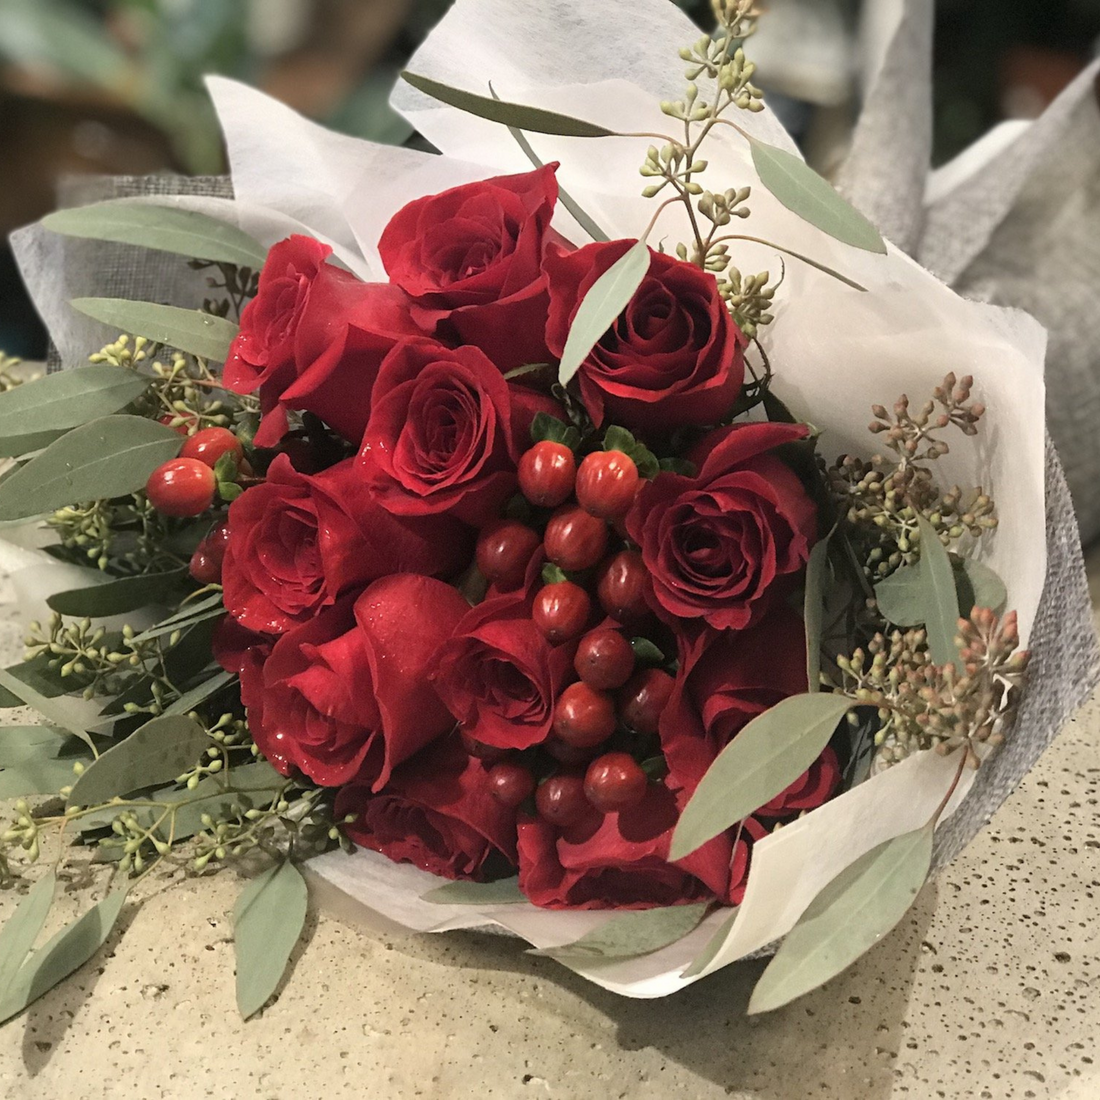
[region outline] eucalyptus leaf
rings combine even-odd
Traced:
[[[5,670],[21,683],[26,685],[45,698],[55,698],[66,693],[71,687],[60,675],[60,670],[50,666],[50,653],[40,653],[30,660],[12,665]],[[0,709],[16,707],[27,705],[22,697],[0,686]]]
[[[646,276],[650,263],[649,249],[643,240],[639,240],[606,270],[591,286],[581,302],[574,316],[559,365],[559,382],[564,386],[570,381],[584,360],[626,307]]]
[[[959,609],[964,616],[969,615],[975,606],[987,608],[997,613],[1001,612],[1006,605],[1008,596],[1005,584],[996,572],[984,563],[969,559],[963,559],[961,563],[955,563],[955,579]]]
[[[626,912],[614,918],[571,943],[552,948],[528,950],[528,954],[580,961],[627,958],[651,953],[683,938],[702,922],[709,906],[708,902]]]
[[[186,605],[178,611],[134,638],[135,643],[160,637],[209,618],[213,618],[225,613],[222,591],[220,590],[202,599]]]
[[[912,905],[929,872],[933,845],[932,823],[878,845],[839,873],[814,899],[786,938],[755,986],[747,1012],[754,1014],[779,1008],[839,974],[895,927]]]
[[[307,888],[301,873],[288,859],[251,880],[243,891],[234,909],[234,935],[237,966],[236,987],[238,1007],[242,1017],[246,1019],[262,1007],[274,991],[286,968],[290,955],[302,932],[307,911]]]
[[[88,806],[145,788],[155,787],[172,781],[196,763],[212,743],[202,727],[185,715],[163,715],[151,719],[119,743],[111,747],[88,766],[73,785],[68,801],[69,806]]]
[[[517,876],[486,883],[481,883],[459,880],[435,888],[422,895],[422,900],[433,903],[459,905],[493,905],[519,903],[529,900],[520,892]]]
[[[901,566],[874,586],[875,597],[880,611],[887,621],[901,627],[910,627],[923,623],[928,604],[923,593],[923,574],[919,563]]]
[[[266,249],[253,237],[234,226],[202,213],[173,206],[135,202],[130,199],[116,199],[58,211],[43,218],[41,223],[45,229],[69,236],[137,245],[201,259],[257,269],[262,267],[266,259]]]
[[[229,320],[199,311],[148,302],[108,298],[77,298],[69,302],[74,309],[121,332],[131,333],[206,360],[223,362],[239,327]]]
[[[954,574],[949,556],[934,528],[922,515],[918,515],[918,526],[921,534],[919,564],[922,594],[925,609],[922,619],[927,629],[929,650],[936,664],[954,663],[958,670],[962,671],[962,662],[954,640],[958,631],[959,607]]]
[[[871,252],[885,254],[887,249],[882,237],[872,223],[838,194],[830,184],[799,157],[752,137],[750,143],[753,163],[762,183],[781,204],[812,225],[842,242]]]
[[[465,91],[405,70],[401,74],[402,78],[413,87],[431,97],[465,112],[506,126],[528,131],[553,135],[588,138],[613,136],[617,133],[596,124],[547,110],[513,103]]]
[[[0,458],[21,458],[43,449],[53,442],[63,434],[63,430],[47,431],[26,435],[5,435],[0,438]]]
[[[51,869],[32,887],[0,931],[0,999],[6,994],[43,927],[51,905],[56,884],[56,873]]]
[[[62,788],[69,786],[78,779],[73,765],[78,761],[91,762],[92,756],[86,750],[82,757],[70,756],[59,758],[51,754],[48,746],[41,746],[37,753],[28,754],[21,759],[14,761],[0,770],[0,799],[23,797],[33,795],[57,795]]]
[[[47,605],[53,610],[65,615],[79,617],[101,617],[127,613],[163,600],[186,575],[186,570],[182,569],[118,579],[107,583],[57,593],[47,598]]]
[[[106,940],[117,920],[126,896],[124,891],[114,891],[32,954],[19,970],[11,984],[0,996],[0,1023],[16,1015],[90,959]]]
[[[675,828],[668,857],[672,862],[683,858],[767,802],[801,776],[824,749],[846,712],[855,704],[844,695],[809,692],[784,699],[749,722],[716,757],[686,805]]]
[[[828,577],[828,558],[830,533],[816,543],[810,553],[805,575],[804,612],[808,689],[811,694],[820,691],[822,633],[825,605],[825,589]]]
[[[165,715],[185,714],[226,686],[236,679],[236,674],[222,670],[188,691],[164,710]]]
[[[66,705],[69,701],[63,698],[51,699],[39,694],[35,689],[18,679],[6,670],[0,670],[0,687],[5,688],[44,717],[52,725],[61,727],[70,731],[94,751],[94,745],[82,721],[76,717],[71,708]]]
[[[733,928],[738,916],[739,911],[735,907],[723,921],[697,957],[681,972],[681,976],[685,978],[693,977],[703,972],[715,959],[724,945]]]
[[[70,429],[123,409],[147,390],[151,379],[126,368],[107,364],[92,364],[45,375],[0,394],[0,437],[7,439]]]
[[[607,242],[610,238],[584,209],[572,197],[558,182],[558,199],[586,233],[596,242]],[[515,126],[508,126],[508,131],[532,164],[536,169],[544,167],[544,163],[537,155],[521,129]],[[500,103],[500,98],[495,92],[490,83],[490,91],[494,100]]]
[[[67,731],[48,725],[32,725],[28,726],[0,726],[0,767],[9,767],[31,756],[44,755],[51,757],[57,757],[62,749],[71,743],[71,736]]]
[[[23,519],[44,514],[77,502],[123,496],[143,488],[155,468],[178,454],[181,437],[170,428],[144,417],[112,414],[68,432],[0,483],[0,520]]]

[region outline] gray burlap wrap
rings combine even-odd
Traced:
[[[1031,638],[1031,678],[1021,706],[1018,723],[1005,745],[980,769],[972,789],[957,812],[938,830],[935,860],[937,869],[953,858],[976,835],[1058,733],[1064,723],[1089,694],[1100,676],[1100,653],[1093,625],[1077,525],[1065,478],[1054,446],[1048,437],[1046,450],[1047,568],[1042,601]],[[98,293],[136,298],[163,297],[172,286],[176,271],[186,268],[178,257],[121,246],[79,241],[82,249],[96,248],[94,269],[102,272],[105,285]],[[66,182],[61,195],[67,205],[120,196],[177,193],[232,196],[228,178],[186,179],[176,176],[105,178]],[[149,287],[158,288],[156,296],[149,293]]]

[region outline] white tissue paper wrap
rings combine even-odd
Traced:
[[[893,246],[885,257],[840,244],[787,211],[758,183],[744,139],[720,126],[707,138],[705,183],[714,189],[752,185],[750,232],[812,257],[868,287],[864,294],[792,259],[762,340],[776,373],[775,390],[795,414],[821,429],[820,448],[829,458],[846,451],[869,454],[870,404],[891,402],[903,392],[922,402],[948,371],[976,376],[974,395],[989,409],[976,440],[955,440],[942,476],[963,486],[980,485],[997,500],[1001,524],[981,552],[1006,583],[1025,644],[1038,608],[1046,570],[1044,479],[1044,331],[1027,314],[964,301]],[[292,232],[308,232],[334,245],[338,259],[365,279],[385,279],[376,244],[385,224],[401,206],[417,197],[487,176],[531,168],[507,130],[441,105],[402,85],[393,103],[444,155],[386,147],[330,133],[255,91],[220,77],[208,81],[227,139],[235,199],[155,197],[231,220],[269,245]],[[669,131],[658,101],[683,95],[683,65],[676,52],[701,33],[667,0],[540,0],[458,0],[409,64],[410,71],[486,95],[490,79],[501,98],[561,111],[620,130]],[[754,845],[748,890],[728,937],[707,972],[769,945],[786,934],[815,894],[838,872],[879,842],[925,823],[949,784],[956,763],[926,752],[888,770]],[[430,904],[419,898],[440,880],[371,852],[333,853],[311,861],[313,872],[361,904],[417,932],[498,925],[542,948],[568,943],[615,916],[613,912],[556,912],[521,904],[484,908]],[[531,145],[544,161],[559,160],[559,181],[612,238],[640,236],[657,205],[640,197],[646,138],[571,139],[530,134]],[[115,334],[69,311],[64,298],[95,291],[93,271],[57,282],[60,244],[35,226],[15,239],[27,280],[66,362],[77,362]],[[642,958],[571,966],[608,990],[635,997],[662,997],[697,979],[680,975],[729,914],[721,910],[682,941]],[[790,150],[796,148],[770,112],[737,119],[760,138]],[[747,244],[734,253],[741,270],[779,272],[775,250]],[[690,239],[681,207],[664,212],[651,241]],[[554,225],[576,244],[587,242],[584,234],[560,204]],[[957,808],[973,778],[969,772],[948,809]]]

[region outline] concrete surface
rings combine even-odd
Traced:
[[[1100,923],[1096,916],[1100,886],[1100,695],[1088,704],[966,853],[923,893],[900,927],[844,975],[795,1004],[765,1018],[747,1019],[742,1013],[761,963],[735,965],[665,1001],[628,1001],[596,988],[549,960],[527,957],[518,941],[467,933],[407,938],[311,912],[305,940],[275,1003],[244,1025],[235,1012],[230,912],[239,886],[230,872],[202,881],[154,882],[91,964],[0,1030],[0,1095],[25,1100],[95,1100],[102,1097],[297,1100],[337,1097],[456,1100],[468,1097],[663,1100],[670,1097],[781,1100],[1100,1098]],[[0,892],[0,919],[18,903],[18,889]],[[75,913],[79,899],[66,895],[55,917]],[[16,640],[10,623],[0,639],[4,651]]]

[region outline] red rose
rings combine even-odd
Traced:
[[[678,815],[676,796],[664,786],[651,783],[643,801],[631,809],[592,817],[580,825],[561,831],[539,818],[522,820],[518,830],[519,880],[520,890],[536,905],[551,909],[647,908],[708,899],[727,890],[731,847],[727,836],[721,835],[678,864],[667,863],[668,846]]]
[[[361,784],[345,787],[336,798],[335,815],[357,814],[356,819],[344,827],[355,843],[382,853],[395,862],[409,862],[431,873],[449,878],[483,880],[515,864],[515,816],[488,792],[485,766],[448,738],[398,769],[384,789],[373,795]]]
[[[454,344],[473,344],[482,349],[501,371],[547,359],[544,335],[548,298],[542,262],[557,194],[555,163],[530,172],[471,183],[410,202],[391,219],[379,242],[379,252],[391,281],[414,298],[417,320],[441,339]]]
[[[783,699],[807,690],[807,678],[804,625],[800,616],[782,604],[771,611],[760,623],[744,631],[702,632],[680,640],[680,666],[671,697],[660,717],[661,746],[675,786],[693,790],[716,756],[747,723]]]
[[[242,699],[248,709],[249,725],[261,753],[286,775],[295,766],[321,786],[337,786],[354,780],[379,790],[388,780],[394,767],[452,728],[453,720],[431,686],[429,675],[436,665],[440,648],[468,606],[456,590],[440,581],[409,574],[395,574],[374,582],[352,603],[345,600],[279,638],[262,667],[246,665],[242,672]]]
[[[530,600],[520,592],[491,597],[468,611],[441,652],[435,683],[439,694],[466,733],[478,741],[501,749],[524,749],[545,740],[549,734],[554,704],[570,674],[574,646],[551,646],[532,621]]]
[[[382,358],[399,339],[424,333],[411,318],[409,298],[398,288],[385,283],[366,283],[345,270],[324,261],[332,249],[306,236],[293,236],[273,246],[260,277],[258,296],[243,309],[240,332],[231,347],[223,376],[228,389],[246,394],[259,387],[262,419],[254,441],[261,446],[274,446],[287,430],[287,408],[313,412],[349,441],[359,444],[369,415],[371,390]]]
[[[665,472],[644,483],[626,520],[627,531],[639,547],[652,579],[653,607],[666,620],[700,620],[715,629],[743,629],[760,619],[785,581],[803,568],[816,535],[816,508],[796,474],[770,450],[781,444],[806,437],[805,425],[753,423],[719,429],[709,434],[691,457],[700,464],[695,478]]]
[[[230,615],[226,615],[218,621],[211,638],[211,649],[215,660],[222,668],[237,675],[243,675],[245,669],[253,666],[259,667],[268,656],[275,641],[274,637],[255,633],[246,629]]]
[[[831,746],[826,746],[822,753],[803,774],[782,792],[754,813],[762,818],[779,817],[814,809],[828,800],[839,786],[841,775],[838,758]]]
[[[744,379],[743,336],[733,322],[718,291],[715,278],[694,265],[650,250],[650,268],[645,278],[622,314],[597,343],[577,371],[581,396],[597,428],[606,420],[632,428],[662,432],[681,426],[715,424],[730,412]],[[545,260],[551,294],[546,343],[554,356],[561,357],[576,310],[593,283],[635,243],[631,240],[591,244],[573,252],[550,249]]]
[[[394,517],[374,501],[350,458],[313,477],[295,471],[286,455],[278,455],[270,466],[265,483],[247,489],[229,508],[229,541],[223,565],[224,600],[228,611],[248,630],[276,635],[310,619],[341,596],[381,576],[397,571],[447,575],[462,568],[468,556],[468,542],[460,526],[437,518]]]
[[[516,490],[518,457],[530,445],[529,428],[537,410],[557,411],[554,401],[508,382],[480,350],[474,347],[447,348],[429,340],[401,342],[385,357],[375,383],[371,412],[360,456],[364,477],[381,504],[393,513],[416,516],[443,512],[479,526],[499,516],[501,504]]]
[[[242,309],[240,330],[232,345],[224,367],[223,379],[228,389],[238,393],[252,393],[257,387],[269,385],[278,393],[294,375],[294,340],[302,314],[310,300],[314,283],[333,249],[306,235],[293,235],[270,249],[259,278],[257,295]]]

